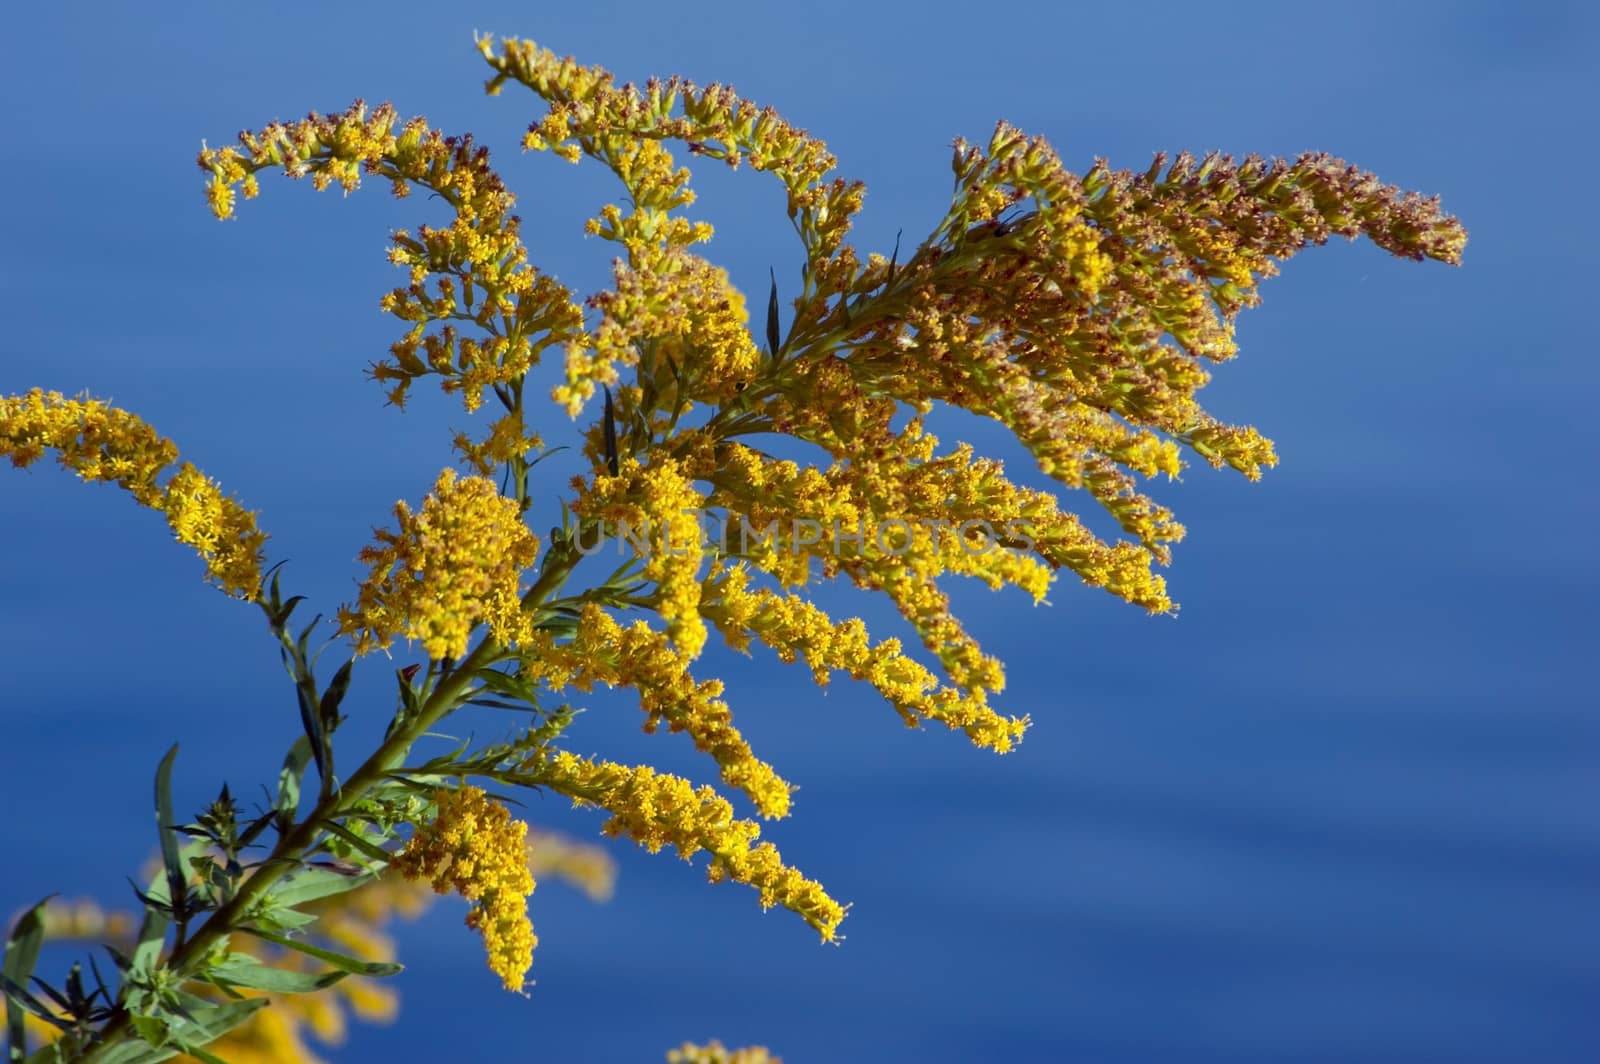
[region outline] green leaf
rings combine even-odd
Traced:
[[[179,746],[175,743],[169,750],[158,767],[155,788],[156,812],[161,852],[168,890],[168,901],[176,909],[181,905],[186,895],[187,877],[179,854],[180,848],[175,828],[176,824],[172,809],[171,788],[171,774]]]
[[[182,1044],[182,1048],[185,1053],[206,1064],[228,1064],[227,1061],[194,1044]]]
[[[519,676],[507,674],[493,669],[484,669],[477,674],[476,678],[483,683],[485,687],[503,695],[536,708],[539,703],[537,688],[533,684]]]
[[[386,864],[394,855],[333,821],[324,821],[322,826],[332,834],[343,840],[365,855],[372,859]]]
[[[286,877],[279,886],[272,889],[269,896],[273,904],[290,907],[317,899],[350,891],[371,882],[373,875],[351,875],[327,868],[311,867]]]
[[[466,705],[523,712],[536,712],[539,707],[518,703],[512,703],[489,699],[474,698],[467,701]]]
[[[39,978],[35,977],[33,981],[54,1006],[57,1012],[67,1019],[73,1017],[72,1001],[69,995],[56,990]],[[8,992],[13,985],[10,980],[4,980]]]
[[[96,1055],[97,1064],[157,1064],[178,1055],[179,1049],[171,1047],[155,1047],[141,1041],[126,1041],[100,1051]],[[56,1051],[59,1045],[53,1044],[42,1048],[26,1059],[25,1064],[62,1064],[63,1059]]]
[[[326,739],[323,732],[319,706],[314,692],[308,690],[309,683],[297,683],[297,695],[304,733],[310,744],[311,752],[321,778],[326,779],[329,771],[326,754]]]
[[[169,1024],[170,1035],[175,1042],[183,1045],[206,1044],[244,1022],[254,1013],[268,1004],[268,998],[258,997],[228,1002],[206,1008],[194,1010],[187,1019],[173,1018]]]
[[[138,893],[145,905],[145,913],[132,959],[132,967],[141,971],[153,968],[159,956],[170,922],[166,913],[151,902],[170,904],[164,870],[153,877],[147,892]],[[179,855],[180,861],[186,861],[203,852],[210,844],[204,840],[196,840],[187,844]]]
[[[604,454],[607,470],[610,476],[615,477],[619,475],[619,459],[617,447],[617,439],[613,400],[608,386],[604,390],[604,413],[603,434]]]
[[[301,781],[312,754],[311,744],[307,736],[300,736],[294,741],[285,757],[280,772],[276,808],[278,812],[291,820],[299,808]]]
[[[310,661],[309,641],[310,637],[322,619],[322,615],[318,614],[305,627],[297,639],[295,646],[298,656],[298,661],[304,663]]]
[[[292,908],[269,908],[257,910],[250,918],[266,928],[273,930],[295,930],[316,922],[316,916]]]
[[[56,1042],[52,1042],[35,1051],[25,1059],[24,1064],[63,1064],[65,1059],[62,1054],[60,1044]]]
[[[280,993],[308,993],[323,989],[345,978],[349,973],[343,970],[331,970],[319,973],[292,971],[272,967],[247,954],[231,953],[221,962],[211,966],[207,972],[211,979],[231,985]]]
[[[353,657],[341,666],[324,692],[319,707],[324,731],[331,734],[337,725],[339,708],[349,689],[354,662]]]
[[[8,985],[24,986],[33,972],[44,937],[43,912],[53,894],[40,901],[19,919],[8,937],[0,973]],[[20,1061],[26,1054],[23,1013],[21,1004],[13,1000],[8,991],[6,1008],[8,1060]]]
[[[556,453],[570,449],[568,445],[561,445],[556,447],[547,449],[527,463],[530,470],[549,457]]]
[[[168,1020],[165,1016],[131,1013],[130,1021],[141,1038],[151,1046],[164,1046],[168,1039]]]
[[[8,977],[0,976],[0,992],[3,992],[7,1000],[8,1019],[11,1009],[25,1010],[62,1030],[68,1029],[71,1024],[59,1016],[20,985]],[[20,1039],[12,1043],[13,1047],[19,1051],[15,1059],[20,1059],[20,1050],[25,1046]]]
[[[776,359],[780,345],[779,306],[778,290],[774,271],[769,266],[769,273],[771,277],[771,286],[767,310],[766,331],[769,348],[769,355]]]
[[[404,970],[403,965],[390,962],[373,962],[365,961],[312,945],[307,942],[253,929],[245,929],[251,934],[289,949],[297,951],[330,964],[344,973],[373,977],[382,977],[396,974]]]
[[[539,630],[548,633],[555,639],[560,640],[571,639],[577,634],[578,622],[574,620],[556,618],[542,622],[537,626]]]
[[[153,967],[160,954],[170,922],[166,914],[147,904],[136,947],[131,960],[133,968],[143,970]]]

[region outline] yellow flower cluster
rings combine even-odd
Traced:
[[[500,975],[507,989],[521,991],[537,940],[525,908],[535,886],[527,861],[527,824],[512,819],[508,811],[475,786],[436,790],[437,817],[432,824],[420,826],[410,843],[390,864],[409,880],[428,879],[437,893],[454,892],[474,903],[466,924],[479,931],[485,941],[490,969]]]
[[[537,434],[528,432],[525,427],[521,410],[517,409],[507,413],[494,421],[483,441],[475,441],[464,432],[457,433],[453,442],[454,447],[480,476],[491,477],[500,466],[521,458],[530,452],[543,450],[543,441]]]
[[[773,1056],[765,1047],[757,1046],[728,1050],[720,1041],[714,1040],[703,1047],[687,1042],[682,1046],[667,1053],[668,1064],[782,1064],[781,1058]]]
[[[513,208],[515,200],[489,164],[487,152],[468,137],[446,137],[417,117],[401,125],[394,109],[386,104],[371,111],[359,100],[346,111],[239,134],[240,146],[202,150],[198,162],[212,176],[207,197],[219,219],[232,215],[237,185],[248,199],[258,194],[257,172],[276,166],[295,179],[308,175],[319,190],[337,183],[348,193],[358,187],[363,172],[387,179],[396,197],[407,196],[414,184],[438,195],[455,213],[449,226],[396,231],[389,261],[410,271],[409,284],[384,296],[382,308],[410,326],[405,336],[391,348],[392,361],[378,362],[370,371],[375,381],[392,384],[387,396],[402,407],[410,385],[421,376],[439,374],[446,393],[460,393],[469,412],[479,407],[484,390],[520,381],[546,348],[583,340],[583,314],[566,289],[528,264]],[[477,327],[483,334],[475,338],[457,333],[461,322]],[[431,292],[425,284],[431,275],[437,279]]]
[[[396,635],[418,641],[432,660],[465,656],[471,631],[480,623],[488,623],[491,636],[501,643],[512,643],[523,633],[517,604],[520,576],[536,559],[540,541],[525,526],[515,501],[499,494],[493,481],[480,477],[458,478],[452,470],[444,470],[416,515],[403,500],[395,505],[398,531],[377,530],[378,545],[364,548],[359,558],[372,566],[354,605],[340,608],[340,634],[354,636],[357,654],[390,647]]]
[[[743,162],[779,177],[789,191],[788,211],[791,219],[803,219],[802,230],[812,235],[811,249],[820,256],[832,253],[848,230],[851,216],[859,209],[863,189],[860,184],[826,180],[836,161],[822,142],[787,123],[771,108],[760,108],[720,84],[699,87],[680,78],[651,79],[642,87],[616,84],[613,75],[598,66],[588,68],[526,40],[502,39],[498,52],[491,37],[478,40],[479,49],[496,73],[486,88],[495,95],[509,79],[523,84],[549,102],[549,115],[532,124],[524,145],[530,149],[551,149],[574,162],[584,153],[608,162],[624,145],[673,139],[684,141],[692,154],[720,160],[735,168]]]
[[[629,767],[612,763],[590,761],[563,750],[525,767],[531,780],[574,799],[575,804],[597,806],[612,814],[603,829],[610,837],[625,836],[653,853],[671,845],[686,861],[703,850],[712,855],[707,877],[713,882],[732,881],[757,888],[763,908],[781,906],[799,914],[827,941],[833,941],[846,911],[817,884],[783,863],[779,852],[769,843],[757,842],[761,830],[755,822],[734,818],[731,805],[708,785],[696,789],[689,781],[642,766]]]
[[[819,687],[828,685],[832,671],[843,670],[854,679],[870,683],[894,707],[908,726],[918,726],[924,720],[934,720],[964,731],[976,745],[1005,753],[1021,738],[1029,723],[1027,718],[1005,718],[987,704],[987,691],[979,686],[968,692],[942,686],[928,669],[905,654],[899,641],[892,638],[873,644],[862,621],[856,617],[838,623],[816,605],[796,595],[750,587],[751,571],[740,563],[715,573],[709,581],[705,615],[716,623],[731,645],[746,650],[752,636],[774,650],[785,663],[792,663],[803,655]]]
[[[645,360],[640,375],[675,405],[685,399],[726,403],[749,381],[759,361],[759,350],[746,332],[743,303],[720,270],[683,250],[690,243],[710,239],[710,226],[672,217],[670,211],[693,203],[686,170],[675,165],[662,140],[683,140],[692,154],[775,173],[788,189],[788,206],[814,259],[835,254],[865,191],[860,184],[825,180],[836,161],[821,142],[788,124],[770,108],[760,109],[720,84],[700,88],[679,78],[618,87],[609,72],[561,58],[529,41],[503,40],[499,51],[484,37],[478,46],[497,74],[488,87],[493,94],[509,79],[525,84],[549,102],[549,114],[531,125],[523,146],[553,151],[574,162],[585,153],[610,166],[626,187],[635,210],[628,216],[608,205],[588,230],[623,244],[629,255],[616,268],[616,289],[590,300],[604,314],[592,348],[569,344],[566,382],[555,393],[574,415],[600,383],[615,383],[615,365]],[[677,379],[661,381],[664,370]]]
[[[141,505],[163,512],[177,539],[195,549],[206,563],[208,579],[230,595],[253,599],[261,589],[262,550],[266,537],[257,527],[255,515],[224,494],[218,484],[185,461],[162,486],[157,479],[177,461],[177,448],[138,417],[98,400],[66,398],[59,393],[36,389],[22,396],[0,396],[0,451],[17,467],[27,467],[48,451],[56,451],[59,464],[84,480],[112,482],[128,490]]]
[[[593,394],[595,382],[613,383],[617,364],[638,366],[639,381],[650,397],[650,404],[673,414],[695,402],[721,405],[731,400],[755,377],[762,355],[746,328],[748,314],[742,294],[731,286],[726,271],[679,248],[642,249],[631,264],[616,263],[614,291],[598,293],[590,303],[603,314],[595,330],[593,348],[576,352],[568,361],[568,380],[555,396],[575,415],[583,402]]]
[[[888,593],[957,685],[973,690],[998,691],[1003,683],[998,662],[983,653],[949,613],[948,598],[936,585],[943,574],[976,576],[991,587],[1018,586],[1040,602],[1049,586],[1050,568],[1063,562],[1054,556],[1031,557],[1015,533],[1027,532],[1023,503],[1037,510],[1050,496],[1026,492],[1006,480],[999,462],[975,461],[969,447],[935,458],[936,441],[915,419],[902,433],[881,439],[870,458],[835,465],[825,472],[769,459],[750,448],[734,444],[717,451],[718,468],[703,475],[717,487],[708,500],[754,528],[788,529],[803,519],[823,528],[821,539],[807,550],[795,543],[738,542],[736,550],[785,586],[797,589],[809,582],[811,554],[816,556],[826,577],[844,571],[859,587]]]
[[[698,520],[705,501],[679,461],[659,455],[646,467],[631,457],[619,466],[619,475],[574,480],[573,512],[608,524],[643,548],[643,578],[657,583],[657,611],[667,623],[667,631],[688,662],[699,656],[707,637],[698,609],[700,590],[699,572],[704,560],[706,545]]]
[[[747,795],[762,817],[779,818],[789,814],[792,788],[769,764],[757,758],[733,723],[732,714],[720,697],[724,688],[720,681],[696,681],[688,672],[690,657],[662,634],[641,620],[625,628],[598,605],[591,603],[584,608],[574,639],[559,646],[547,639],[530,644],[522,659],[522,675],[555,691],[571,686],[587,692],[596,684],[637,689],[646,719],[645,730],[653,733],[664,720],[670,732],[687,732],[698,750],[710,755],[718,764],[724,782]]]
[[[651,433],[675,422],[685,370],[675,350],[667,382],[656,349],[665,329],[656,293],[675,288],[687,244],[708,234],[669,212],[693,202],[686,171],[676,166],[662,142],[679,141],[694,155],[774,172],[790,190],[790,213],[807,245],[807,273],[781,360],[752,362],[735,401],[719,390],[695,397],[714,407],[760,405],[742,417],[714,417],[708,429],[724,441],[743,431],[786,433],[825,448],[841,470],[869,489],[828,512],[801,479],[802,499],[762,500],[766,517],[846,518],[862,497],[910,506],[909,480],[930,477],[891,429],[905,406],[924,413],[940,401],[1001,422],[1031,451],[1042,470],[1066,487],[1085,489],[1131,539],[1104,543],[1077,520],[1010,484],[994,463],[982,476],[996,492],[983,517],[1002,512],[1001,496],[1038,512],[1034,559],[1159,613],[1173,606],[1155,566],[1167,563],[1184,527],[1139,488],[1138,477],[1178,476],[1181,447],[1254,477],[1277,460],[1269,442],[1252,428],[1219,424],[1194,398],[1210,377],[1203,364],[1233,355],[1233,315],[1255,301],[1255,282],[1300,247],[1335,233],[1366,234],[1394,253],[1457,262],[1465,234],[1434,202],[1403,194],[1333,159],[1308,155],[1297,161],[1159,159],[1143,176],[1096,166],[1081,177],[1068,171],[1048,143],[1000,122],[985,148],[957,141],[953,158],[957,189],[944,221],[904,262],[871,255],[864,266],[844,240],[861,187],[829,178],[835,161],[820,143],[718,84],[702,88],[678,79],[628,85],[525,40],[478,43],[495,74],[488,89],[519,81],[544,99],[549,111],[532,124],[524,146],[599,159],[620,176],[636,208],[630,216],[608,206],[590,229],[623,244],[630,253],[614,288],[591,301],[604,312],[593,346],[569,348],[569,381],[562,397],[575,412],[597,382],[616,383],[615,365],[639,365],[638,386],[622,389]],[[948,536],[917,541],[900,576],[816,552],[826,577],[844,568],[860,585],[890,592],[941,659],[977,683],[995,671],[954,624],[933,581],[948,572],[1040,589],[1041,574],[1011,551],[976,561]],[[810,581],[812,559],[772,550],[751,559],[791,588]],[[694,475],[738,495],[740,451],[723,448]],[[712,345],[689,342],[704,365]]]
[[[224,494],[219,485],[186,461],[172,476],[166,486],[163,508],[177,539],[197,550],[206,562],[211,579],[230,594],[253,598],[260,592],[262,556],[260,552],[267,536],[257,528],[254,513],[246,510],[234,499]]]

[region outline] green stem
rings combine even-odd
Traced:
[[[237,930],[236,924],[282,877],[299,866],[301,855],[315,844],[325,821],[339,818],[398,766],[417,739],[457,705],[459,698],[470,688],[477,668],[491,660],[499,649],[485,640],[435,690],[411,724],[385,740],[338,791],[322,796],[311,813],[285,836],[232,897],[186,942],[176,945],[165,966],[180,976],[189,976],[199,969],[212,948]],[[124,1009],[104,1026],[87,1054],[81,1058],[84,1064],[93,1064],[132,1034],[130,1014]]]

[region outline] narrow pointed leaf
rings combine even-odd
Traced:
[[[351,845],[370,858],[376,861],[386,863],[391,859],[393,855],[335,822],[331,821],[324,821],[322,826],[328,831]]]
[[[158,767],[155,789],[156,813],[163,864],[165,870],[169,902],[176,907],[185,897],[187,877],[182,863],[172,807],[171,790],[171,777],[173,766],[179,747],[174,743]]]
[[[171,920],[159,906],[171,904],[164,870],[154,876],[147,891],[142,892],[135,886],[134,891],[144,904],[145,911],[132,961],[132,966],[144,970],[151,968],[159,956]],[[186,861],[204,852],[208,845],[205,841],[195,841],[188,844],[180,853],[180,861]]]
[[[769,274],[771,278],[771,285],[767,310],[766,333],[769,346],[769,354],[776,358],[780,344],[779,309],[778,290],[774,270],[769,267]]]
[[[488,699],[471,699],[465,704],[475,706],[523,712],[536,712],[539,707],[520,703],[511,703]]]
[[[323,694],[320,706],[320,714],[326,731],[332,731],[338,710],[349,688],[354,661],[353,657],[341,666]]]
[[[252,929],[249,933],[281,946],[297,951],[330,964],[344,973],[375,977],[382,977],[396,974],[404,970],[403,965],[390,962],[371,962],[348,956],[301,941]]]
[[[232,985],[211,978],[207,975],[202,974],[201,978],[214,986],[231,1000],[246,1000],[245,996],[237,992]]]
[[[603,437],[606,465],[609,475],[614,477],[619,475],[619,462],[613,400],[608,386],[604,390],[604,410]]]
[[[535,686],[519,676],[510,675],[490,669],[479,672],[478,677],[485,687],[499,694],[536,707],[540,704]]]
[[[170,1046],[156,1047],[140,1041],[127,1041],[99,1052],[96,1057],[97,1064],[157,1064],[177,1056],[180,1050]],[[53,1047],[47,1046],[28,1058],[25,1064],[59,1064],[59,1058],[50,1054]]]
[[[56,1011],[69,1018],[73,1016],[72,1002],[69,994],[62,993],[37,977],[33,977],[33,981],[40,992],[56,1006]]]
[[[230,1064],[227,1061],[192,1043],[186,1043],[181,1046],[186,1054],[205,1064]]]
[[[297,688],[299,707],[304,733],[310,745],[311,754],[317,766],[320,778],[327,779],[330,771],[327,761],[327,745],[319,709],[314,694],[308,693],[306,687],[302,685]]]
[[[269,892],[271,900],[279,906],[290,907],[314,900],[346,892],[365,885],[376,877],[366,874],[347,874],[327,868],[311,867],[295,873]]]
[[[108,1001],[114,1000],[114,994],[108,986],[92,953],[90,958],[91,969],[95,977],[97,985],[97,991]],[[120,959],[120,955],[108,945],[104,947],[113,954],[114,958]]]
[[[30,909],[19,919],[8,937],[0,973],[9,984],[24,986],[33,972],[44,937],[43,913],[50,899],[46,897]],[[21,1006],[11,1000],[8,994],[6,1009],[8,1044],[11,1048],[10,1059],[19,1060],[25,1055],[23,1016]]]
[[[278,812],[292,818],[299,806],[301,782],[308,763],[312,755],[312,749],[308,737],[302,736],[297,738],[291,746],[280,770],[276,808]]]
[[[317,614],[306,626],[297,638],[296,648],[300,662],[309,662],[311,658],[309,647],[309,639],[322,618],[322,614]]]
[[[228,1002],[218,1005],[192,1010],[188,1018],[183,1020],[175,1020],[170,1024],[171,1034],[175,1041],[185,1044],[204,1044],[209,1042],[249,1019],[252,1014],[268,1004],[268,998],[258,997]]]
[[[309,993],[323,989],[345,978],[350,972],[336,969],[318,973],[286,970],[272,967],[249,955],[235,953],[209,968],[209,974],[212,979],[232,985],[278,993]]]
[[[0,975],[0,992],[3,992],[7,1000],[8,1024],[10,1011],[13,1007],[30,1012],[39,1018],[63,1030],[71,1026],[69,1022],[64,1020],[22,986],[5,976]],[[24,1045],[19,1038],[11,1044],[18,1046]]]

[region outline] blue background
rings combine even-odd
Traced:
[[[942,731],[908,732],[876,697],[841,680],[824,697],[802,670],[714,651],[698,671],[726,675],[739,725],[800,791],[794,817],[769,829],[787,857],[854,904],[841,948],[821,946],[799,921],[672,859],[619,848],[619,894],[605,907],[549,882],[533,898],[540,945],[531,1000],[500,992],[454,902],[403,931],[402,1023],[361,1028],[329,1058],[568,1060],[653,1060],[686,1038],[765,1043],[791,1061],[1592,1061],[1600,1058],[1600,830],[1593,664],[1595,592],[1593,210],[1596,15],[1580,4],[1094,5],[461,4],[428,6],[32,5],[4,16],[0,393],[87,389],[141,414],[260,515],[292,588],[328,612],[351,595],[355,553],[398,498],[418,499],[442,465],[460,407],[424,389],[401,416],[361,374],[399,333],[376,301],[399,277],[383,257],[387,229],[444,219],[438,205],[367,189],[347,201],[275,178],[226,226],[206,213],[194,152],[270,120],[383,99],[489,144],[518,194],[534,259],[583,293],[606,284],[610,246],[581,238],[580,221],[618,193],[607,173],[516,151],[517,133],[541,110],[523,89],[487,100],[470,31],[524,35],[630,78],[672,73],[727,82],[820,135],[870,190],[857,245],[886,252],[901,227],[912,243],[943,213],[951,138],[985,139],[998,117],[1049,137],[1075,169],[1099,155],[1141,169],[1155,150],[1332,151],[1403,186],[1439,194],[1472,232],[1463,269],[1413,264],[1343,241],[1294,260],[1241,322],[1242,359],[1218,372],[1207,406],[1273,436],[1285,462],[1258,485],[1201,467],[1158,493],[1191,529],[1170,575],[1182,615],[1166,620],[1063,581],[1049,609],[963,587],[957,598],[974,632],[1010,665],[1006,708],[1037,721],[1020,750],[1001,759]],[[156,516],[46,466],[0,476],[1,911],[59,889],[118,902],[154,843],[147,797],[155,761],[180,736],[179,807],[270,780],[298,719],[260,614],[211,592]],[[697,180],[718,257],[759,301],[769,264],[793,277],[798,255],[771,178],[711,170]],[[571,738],[578,750],[707,773],[681,737],[645,737],[626,699],[596,698]],[[358,671],[349,744],[371,741],[391,706],[387,664]],[[533,819],[590,837],[599,818],[533,799]],[[544,427],[552,443],[572,431],[553,406]]]

